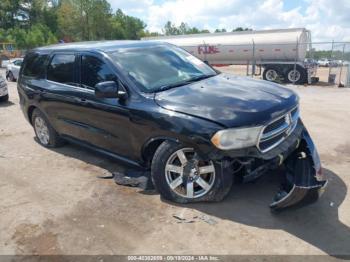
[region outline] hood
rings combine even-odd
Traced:
[[[160,106],[166,109],[210,120],[226,127],[251,126],[264,124],[292,109],[298,102],[298,96],[292,91],[274,83],[261,80],[255,80],[250,78],[235,76],[224,74],[220,74],[208,79],[156,93],[155,98],[155,102]]]

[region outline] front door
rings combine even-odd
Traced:
[[[82,53],[80,57],[80,85],[83,90],[80,91],[79,97],[81,106],[79,110],[80,117],[80,121],[86,129],[86,135],[84,139],[87,143],[126,157],[130,157],[131,153],[131,149],[129,144],[130,140],[129,129],[131,124],[129,116],[129,110],[127,106],[117,98],[97,98],[94,93],[94,86],[98,83],[106,81],[117,81],[118,79],[113,67],[102,57],[89,53]]]

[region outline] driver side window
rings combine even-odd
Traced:
[[[99,59],[93,56],[86,55],[82,55],[81,58],[81,83],[84,87],[92,89],[94,89],[95,85],[98,83],[106,81],[117,81],[117,78],[115,74],[109,67],[109,66]]]

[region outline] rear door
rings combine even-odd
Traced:
[[[47,67],[46,78],[46,87],[42,91],[40,105],[49,118],[56,131],[61,134],[76,137],[84,137],[86,132],[87,131],[80,127],[80,112],[81,108],[79,96],[87,90],[80,88],[78,76],[78,55],[72,52],[59,52],[51,55],[50,61]]]

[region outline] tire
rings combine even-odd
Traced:
[[[8,77],[7,77],[11,82],[15,82],[16,81],[15,77],[14,77],[12,72],[11,71],[8,73]]]
[[[279,71],[274,68],[268,67],[264,69],[263,75],[263,79],[269,81],[274,82],[278,81],[280,73]],[[276,76],[272,77],[272,75],[273,74]]]
[[[297,78],[294,84],[303,84],[307,82],[307,76],[306,72],[303,68],[297,67],[296,66]],[[293,76],[294,68],[292,68],[288,70],[285,76],[285,78],[287,83],[293,83]]]
[[[43,146],[49,148],[53,148],[61,146],[64,144],[64,141],[58,134],[51,125],[48,120],[45,116],[40,110],[36,109],[35,109],[32,114],[32,123],[36,136],[38,142]]]
[[[198,158],[194,150],[172,141],[165,141],[158,147],[152,160],[151,171],[152,180],[155,187],[163,198],[178,203],[189,203],[207,201],[221,201],[229,192],[232,185],[233,177],[222,164],[211,161],[204,161]],[[187,161],[181,166],[179,152],[183,152]],[[183,172],[182,175],[176,172]],[[173,158],[175,162],[171,162]],[[168,170],[176,170],[175,172]],[[173,190],[170,185],[173,185]]]
[[[7,95],[0,97],[0,102],[7,102],[9,100],[9,96],[7,93]]]

